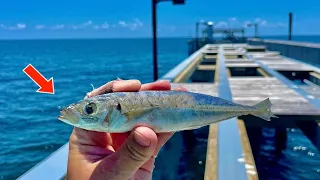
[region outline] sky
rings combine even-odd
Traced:
[[[127,38],[152,37],[151,4],[151,0],[86,0],[58,0],[52,1],[48,0],[44,1],[38,0],[1,0],[0,13],[0,39],[57,38]],[[236,27],[246,27],[247,24],[254,22],[259,24],[259,35],[263,36],[282,35],[288,35],[288,16],[289,12],[293,12],[293,35],[320,35],[320,12],[318,9],[320,6],[320,0],[307,0],[302,3],[286,0],[270,0],[266,1],[246,0],[186,0],[184,5],[173,5],[171,1],[165,0],[168,2],[161,2],[157,4],[157,12],[158,24],[157,31],[159,37],[195,37],[195,23],[200,20],[213,22],[215,27],[225,28]],[[246,36],[252,36],[255,29],[247,27],[246,30]]]

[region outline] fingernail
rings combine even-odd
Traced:
[[[136,131],[134,133],[134,138],[136,142],[142,146],[146,147],[150,146],[151,142],[145,137],[140,133]]]

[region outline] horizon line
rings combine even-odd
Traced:
[[[94,40],[113,39],[151,39],[154,37],[150,36],[147,36],[143,37],[45,37],[41,37],[35,38],[36,37],[29,38],[27,37],[23,38],[0,38],[0,41],[7,40]],[[190,36],[163,36],[161,37],[156,37],[159,39],[178,38],[177,39],[185,38],[192,39],[196,37]],[[299,34],[295,35],[292,35],[292,37],[301,36],[320,36],[320,34]],[[259,36],[262,37],[270,37],[285,36],[289,36],[286,34],[280,34],[276,35],[269,35]],[[247,38],[254,38],[254,35],[250,36],[245,37]],[[221,37],[223,36],[218,36]],[[201,38],[200,36],[199,38]]]

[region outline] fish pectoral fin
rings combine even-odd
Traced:
[[[149,113],[153,111],[153,109],[151,108],[142,108],[142,109],[131,111],[124,113],[125,117],[126,115],[127,121],[125,122],[127,122],[133,119],[134,118],[139,118],[143,116],[147,113]]]
[[[207,125],[203,125],[199,126],[194,126],[188,127],[181,129],[181,131],[188,130],[192,130],[200,128],[205,126]]]

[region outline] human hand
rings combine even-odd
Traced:
[[[161,133],[157,134],[149,128],[145,127],[138,127],[130,132],[124,133],[107,133],[91,131],[86,130],[75,127],[70,137],[69,144],[68,170],[67,175],[67,180],[97,179],[120,180],[134,179],[147,180],[152,179],[152,174],[154,166],[155,158],[163,145],[169,140],[173,133]],[[86,98],[92,97],[100,94],[112,92],[122,92],[152,90],[170,90],[171,86],[169,82],[165,81],[159,81],[141,85],[140,81],[136,80],[114,80],[98,88],[87,94]],[[175,89],[185,91],[185,89],[181,87]]]

